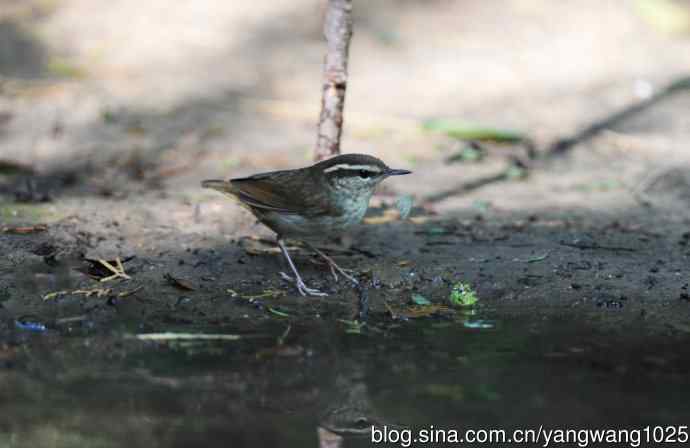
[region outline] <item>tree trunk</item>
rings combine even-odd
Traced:
[[[324,33],[327,43],[327,51],[324,63],[324,69],[321,112],[318,125],[317,140],[315,151],[315,160],[321,160],[340,153],[340,140],[342,132],[344,103],[346,90],[347,75],[348,50],[352,32],[352,0],[328,0],[324,26]]]

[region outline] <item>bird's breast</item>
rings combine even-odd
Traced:
[[[291,214],[272,211],[263,211],[255,214],[259,219],[263,223],[280,235],[300,239],[319,239],[340,234],[344,232],[354,225],[359,224],[362,220],[368,208],[368,197],[366,201],[347,199],[341,202],[340,213],[336,214],[327,214],[315,216],[308,216],[291,213]]]

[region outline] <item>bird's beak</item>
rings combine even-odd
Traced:
[[[384,173],[388,176],[404,175],[413,173],[411,171],[402,169],[389,169]]]

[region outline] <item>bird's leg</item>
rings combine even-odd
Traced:
[[[334,260],[323,252],[312,245],[308,243],[305,244],[325,260],[329,266],[334,277],[336,282],[338,281],[338,277],[336,271],[352,282],[356,285],[360,285],[359,284],[358,280],[353,276],[347,273],[345,269],[340,267]]]
[[[300,294],[304,296],[308,295],[315,296],[327,296],[327,294],[319,291],[319,290],[307,287],[300,275],[290,256],[284,243],[282,239],[278,237],[277,243],[280,248],[290,267],[295,277],[294,279],[288,275],[283,272],[280,273],[283,278],[289,281],[293,281],[298,290]]]

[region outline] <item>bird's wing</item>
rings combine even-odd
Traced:
[[[294,183],[294,173],[287,171],[278,171],[276,172],[258,174],[247,178],[233,179],[230,182],[235,189],[237,197],[243,202],[252,207],[276,212],[315,215],[329,212],[326,208],[318,205],[313,199],[313,194],[308,193],[313,190],[307,184],[314,181],[306,175],[302,184],[296,185],[292,189],[286,188],[286,184]]]

